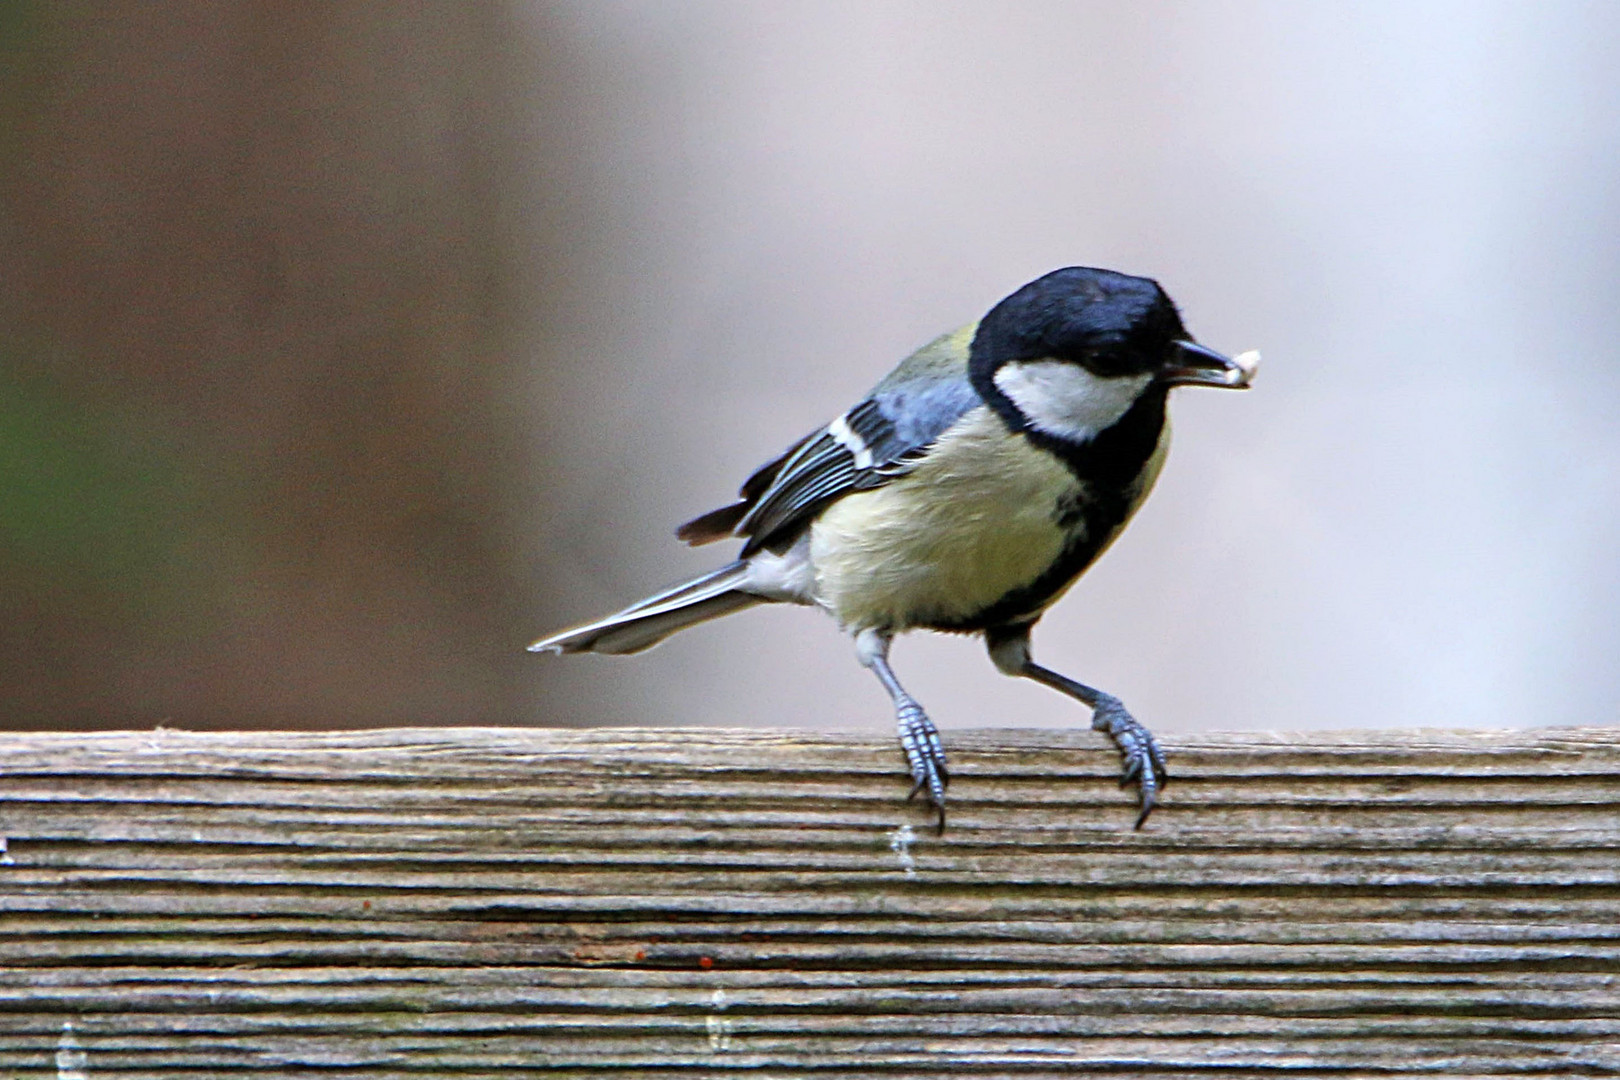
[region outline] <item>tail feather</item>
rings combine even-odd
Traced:
[[[530,645],[528,650],[561,653],[591,652],[617,655],[637,652],[651,647],[680,629],[767,601],[762,597],[737,590],[747,580],[747,564],[738,561],[698,578],[653,595],[612,615],[553,634]]]

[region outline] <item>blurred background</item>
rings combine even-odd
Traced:
[[[1179,392],[1170,465],[1136,524],[1036,633],[1043,662],[1119,694],[1155,729],[1611,723],[1620,682],[1620,6],[1607,3],[582,2],[537,4],[9,3],[0,6],[0,725],[16,728],[338,726],[401,724],[728,724],[890,730],[889,703],[829,620],[802,610],[762,609],[690,632],[639,658],[531,657],[522,647],[545,631],[606,612],[725,556],[676,544],[672,526],[724,502],[753,467],[843,409],[904,354],[1050,268],[1085,263],[1158,277],[1204,343],[1267,358],[1252,393]],[[1084,723],[1071,702],[996,675],[976,640],[914,635],[896,645],[896,669],[944,727]]]

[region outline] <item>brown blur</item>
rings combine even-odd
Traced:
[[[570,196],[554,84],[567,76],[539,35],[515,32],[511,13],[487,5],[43,4],[8,7],[4,191],[3,434],[0,695],[5,723],[20,726],[295,726],[510,720],[534,693],[533,669],[511,635],[527,618],[537,584],[510,542],[548,492],[529,437],[533,371],[547,360],[524,330],[567,301],[566,239],[554,204]]]
[[[907,351],[1047,269],[1080,262],[1159,277],[1206,344],[1267,357],[1250,394],[1180,391],[1170,466],[1139,521],[1036,634],[1040,660],[1119,694],[1156,728],[1605,722],[1619,693],[1620,314],[1620,8],[1582,3],[627,3],[549,4],[13,3],[0,8],[0,725],[18,727],[681,723],[888,727],[887,700],[828,620],[806,611],[755,610],[631,659],[530,657],[523,644],[565,622],[597,615],[725,557],[676,545],[670,527],[725,500],[754,465],[844,408]],[[898,672],[945,726],[1075,723],[1072,704],[996,676],[976,642],[920,636],[896,647]]]

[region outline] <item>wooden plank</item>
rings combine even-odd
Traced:
[[[0,749],[0,1077],[235,1075],[672,1077],[748,1069],[750,1076],[1172,1077],[1620,1075],[1620,729],[1199,736],[1170,742],[1175,777],[1149,827],[1138,833],[1112,757],[1089,732],[952,732],[952,822],[942,838],[905,794],[897,753],[886,739],[762,731],[411,729],[367,732],[2,734]]]

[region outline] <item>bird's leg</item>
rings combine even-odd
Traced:
[[[906,692],[895,676],[888,662],[888,654],[892,635],[887,631],[869,628],[859,632],[855,638],[857,654],[862,664],[873,670],[893,700],[896,711],[899,740],[906,757],[914,784],[908,799],[926,789],[930,803],[938,811],[938,831],[943,832],[945,821],[945,787],[949,779],[944,748],[934,725],[917,701]]]
[[[1092,729],[1108,733],[1125,761],[1120,785],[1137,784],[1141,808],[1135,827],[1140,829],[1157,803],[1158,794],[1168,779],[1164,754],[1149,730],[1129,714],[1119,699],[1034,663],[1029,650],[1030,626],[1023,625],[998,628],[986,634],[992,661],[1003,674],[1030,678],[1078,700],[1093,711]]]

